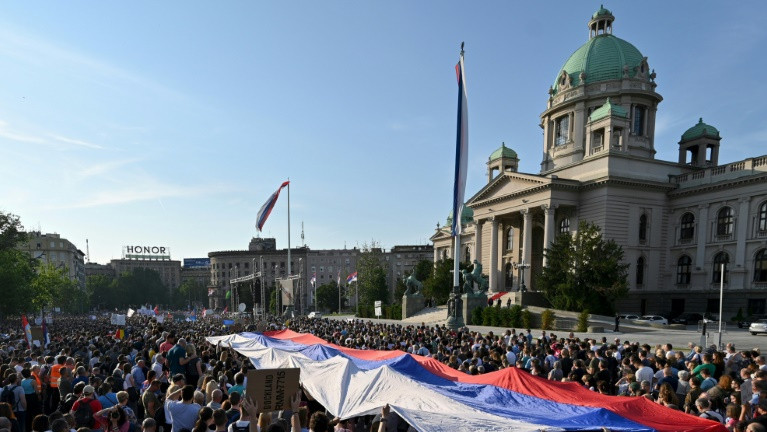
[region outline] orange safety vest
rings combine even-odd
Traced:
[[[51,367],[50,374],[50,379],[49,386],[53,388],[58,388],[58,380],[60,379],[61,375],[60,369],[65,366],[63,365],[56,364]]]

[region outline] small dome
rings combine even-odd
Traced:
[[[493,152],[489,157],[489,162],[500,158],[507,158],[518,159],[517,153],[511,148],[505,147],[505,143],[501,143],[503,145]]]
[[[681,141],[687,141],[698,138],[704,136],[719,138],[719,131],[714,127],[703,122],[701,117],[698,123],[694,126],[688,129],[682,136]]]
[[[602,5],[600,5],[600,9],[597,11],[592,15],[592,19],[604,16],[612,16],[612,13]]]
[[[611,103],[610,99],[608,96],[606,103],[592,112],[592,113],[589,117],[589,121],[595,121],[604,118],[604,117],[615,116],[624,118],[628,118],[628,112],[624,108],[619,105],[615,105]]]
[[[462,210],[462,214],[461,221],[463,225],[469,224],[469,223],[473,222],[473,217],[474,211],[468,206],[464,205]],[[447,218],[446,227],[452,226],[453,216],[453,211],[451,210]]]

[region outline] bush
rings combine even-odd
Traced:
[[[520,305],[513,305],[509,311],[509,327],[519,328],[523,327],[523,322],[522,317],[523,307]]]
[[[503,325],[502,322],[502,309],[499,307],[494,307],[495,310],[491,317],[491,325],[495,327],[500,327]]]
[[[532,315],[528,309],[523,309],[521,313],[521,317],[522,325],[525,329],[528,329],[532,327],[531,322],[532,324]]]
[[[542,328],[544,330],[549,330],[553,329],[556,317],[553,311],[549,309],[545,309],[541,314]]]
[[[505,327],[511,327],[511,309],[509,308],[504,308],[499,311],[499,317],[500,325],[498,326]]]
[[[384,316],[388,319],[402,320],[402,309],[401,304],[396,303],[384,308]]]
[[[492,326],[496,325],[497,321],[498,309],[491,307],[485,307],[482,312],[482,325],[488,326]]]
[[[577,322],[576,331],[580,332],[584,332],[588,331],[589,316],[590,314],[588,310],[584,310],[579,314]]]
[[[469,324],[478,325],[483,321],[483,308],[481,307],[476,307],[471,313],[471,322],[465,324]]]

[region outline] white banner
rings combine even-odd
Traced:
[[[126,315],[128,318],[132,317],[135,313],[136,311],[131,308],[129,308]]]
[[[121,314],[111,314],[110,322],[114,325],[125,325],[126,323],[126,316]]]
[[[164,315],[159,315],[155,317],[157,322],[160,323],[164,323]]]

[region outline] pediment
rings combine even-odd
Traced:
[[[550,184],[552,179],[536,175],[509,172],[505,172],[494,179],[467,201],[469,206],[477,202],[522,192],[528,189],[533,189]]]

